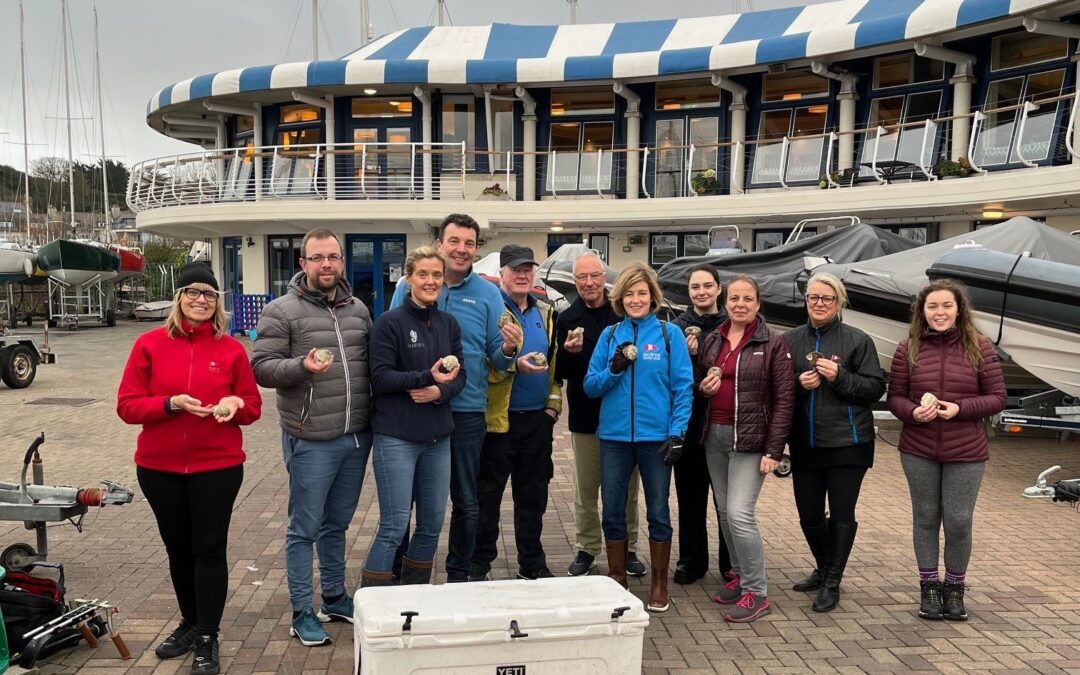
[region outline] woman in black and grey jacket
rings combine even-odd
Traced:
[[[797,379],[797,402],[789,441],[795,498],[801,526],[817,566],[809,576],[792,586],[797,591],[819,591],[811,609],[818,612],[829,612],[839,604],[839,587],[856,534],[855,510],[865,472],[874,464],[874,421],[871,406],[883,396],[887,384],[873,341],[865,332],[841,322],[840,313],[848,298],[841,280],[822,272],[809,279],[805,298],[809,322],[786,333]],[[830,518],[826,519],[825,501],[828,500]]]
[[[373,460],[380,510],[380,522],[362,573],[361,586],[392,584],[395,552],[404,535],[414,500],[417,509],[416,528],[402,563],[400,578],[402,584],[428,584],[450,490],[450,435],[454,426],[449,401],[463,390],[465,383],[460,328],[454,317],[438,310],[436,304],[444,281],[445,263],[441,255],[431,247],[422,247],[410,253],[404,266],[410,294],[402,306],[384,313],[374,324],[370,346],[370,371],[375,396]]]
[[[679,584],[691,584],[704,576],[710,570],[706,513],[709,508],[710,477],[700,434],[688,433],[683,449],[683,456],[673,465],[678,508],[679,557],[672,580]],[[722,287],[719,274],[712,265],[702,264],[691,269],[688,284],[688,294],[692,305],[672,322],[683,332],[692,361],[696,364],[698,351],[706,336],[715,330],[724,320]],[[688,430],[699,430],[710,401],[696,390]],[[722,534],[718,539],[719,572],[725,581],[731,581],[732,562]]]

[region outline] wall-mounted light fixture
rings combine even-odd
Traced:
[[[246,243],[247,247],[253,247],[255,246],[255,242],[252,236],[249,235],[246,240]]]
[[[999,210],[983,210],[982,215],[983,219],[987,219],[991,220],[995,219],[999,219],[1003,217],[1003,211]]]

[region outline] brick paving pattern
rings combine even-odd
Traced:
[[[916,618],[917,580],[910,538],[910,503],[895,449],[879,440],[877,463],[867,476],[859,508],[860,530],[845,579],[840,609],[820,615],[809,610],[811,596],[790,591],[790,584],[808,571],[809,559],[799,528],[789,482],[769,477],[757,510],[765,539],[772,615],[750,625],[727,625],[709,595],[721,583],[715,570],[700,583],[684,587],[672,584],[673,610],[652,619],[644,640],[645,673],[970,672],[1080,673],[1080,566],[1076,562],[1080,515],[1066,507],[1019,497],[1047,465],[1062,464],[1061,478],[1080,476],[1080,444],[1049,439],[1005,438],[994,440],[975,519],[975,547],[968,578],[968,623],[927,623]],[[121,631],[133,653],[133,661],[122,661],[108,641],[95,650],[84,645],[50,658],[41,672],[98,675],[188,672],[190,658],[159,662],[151,649],[178,621],[163,548],[149,507],[138,494],[132,455],[137,428],[125,426],[115,415],[115,390],[132,341],[151,324],[121,323],[116,329],[85,328],[73,333],[52,330],[52,345],[61,362],[40,368],[37,381],[27,390],[0,389],[0,480],[17,480],[22,453],[39,431],[47,433],[43,453],[47,484],[92,485],[104,477],[137,489],[134,504],[91,511],[82,534],[63,524],[50,529],[50,558],[65,564],[70,597],[106,598],[121,609]],[[248,463],[232,522],[230,551],[231,591],[223,620],[221,650],[225,673],[348,673],[352,671],[351,625],[329,624],[333,647],[304,648],[288,636],[289,610],[282,551],[288,497],[272,391],[265,391],[264,418],[246,432]],[[556,468],[543,541],[552,571],[562,575],[573,556],[573,496],[570,436],[563,424],[556,433]],[[355,585],[379,518],[370,469],[349,537],[348,581]],[[0,522],[0,545],[33,540],[20,523]],[[26,404],[40,398],[91,398],[83,407]],[[495,562],[494,578],[509,578],[517,568],[502,557]],[[648,578],[631,580],[631,591],[646,599]],[[513,551],[512,532],[503,531],[501,552]],[[507,494],[503,522],[509,522],[510,502]],[[895,443],[897,433],[883,430],[883,436]]]

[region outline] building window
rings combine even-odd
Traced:
[[[254,116],[250,115],[238,115],[234,118],[235,122],[235,131],[238,136],[247,132],[253,132],[254,128]]]
[[[783,145],[779,140],[787,135],[791,140],[787,153],[787,161],[784,176],[785,182],[818,181],[821,171],[821,159],[824,146],[824,137],[820,136],[824,131],[828,112],[828,104],[822,104],[790,109],[768,110],[761,113],[758,136],[758,142],[767,141],[756,145],[752,181],[756,183],[780,183],[780,171],[782,164]]]
[[[692,232],[690,233],[654,233],[650,235],[650,265],[657,268],[678,257],[691,256],[702,256],[708,252],[708,233]]]
[[[763,102],[797,101],[802,99],[829,96],[829,81],[808,71],[795,70],[775,74],[766,72],[763,76]]]
[[[270,293],[275,297],[280,297],[286,293],[291,279],[300,270],[299,261],[301,243],[303,239],[303,235],[287,236],[268,236],[269,271]]]
[[[413,101],[411,96],[407,94],[400,98],[354,98],[351,102],[351,118],[356,119],[411,117],[413,110]]]
[[[931,226],[924,223],[919,224],[895,225],[874,225],[878,228],[892,233],[915,242],[921,245],[928,243]]]
[[[755,229],[753,232],[753,251],[764,251],[784,244],[792,232],[794,228],[775,228],[773,229]],[[798,239],[802,240],[817,234],[817,228],[804,228]]]
[[[614,130],[613,122],[556,122],[551,125],[549,148],[556,156],[549,160],[547,186],[548,192],[609,190],[611,186],[612,156],[611,152]]]
[[[689,192],[686,170],[689,145],[695,146],[690,172],[692,177],[710,169],[717,170],[719,118],[714,116],[702,117],[679,116],[672,119],[663,119],[655,121],[655,141],[656,149],[654,175],[654,197],[678,197],[687,196]]]
[[[912,54],[899,54],[876,58],[874,62],[874,88],[877,89],[941,81],[944,75],[944,67],[941,61],[929,59]]]
[[[475,170],[475,159],[476,139],[475,130],[476,124],[475,97],[468,95],[447,95],[442,97],[442,118],[441,123],[442,135],[441,140],[445,143],[460,143],[464,142],[466,151],[466,170]],[[443,169],[449,171],[459,171],[461,167],[459,161],[455,155],[448,155],[443,157]]]
[[[609,250],[610,240],[608,234],[589,234],[588,247],[595,251],[600,258],[605,264],[609,264]]]
[[[873,99],[867,123],[868,132],[864,135],[860,158],[860,164],[872,164],[875,158],[875,147],[877,162],[896,160],[927,167],[933,164],[937,135],[937,125],[932,122],[925,148],[923,146],[925,127],[909,127],[887,130],[879,137],[874,130],[878,127],[920,122],[938,117],[942,94],[939,90]],[[860,173],[865,176],[874,176],[871,167],[863,166]]]
[[[491,102],[491,111],[493,116],[492,129],[494,138],[490,140],[490,148],[494,152],[492,168],[495,171],[507,171],[507,152],[514,150],[514,101],[493,98]],[[513,168],[513,159],[511,155],[510,168]]]
[[[590,115],[613,114],[615,110],[614,92],[609,88],[571,88],[552,90],[551,97],[550,114],[554,117],[569,115]]]
[[[289,124],[318,121],[321,117],[321,110],[313,106],[299,104],[301,105],[284,105],[280,107],[279,120],[281,124]]]
[[[547,243],[547,252],[548,257],[564,245],[569,244],[581,245],[584,238],[582,234],[566,233],[548,234]]]
[[[720,105],[720,90],[707,79],[697,80],[657,83],[655,97],[655,110],[662,111],[681,110],[708,107],[714,107]]]
[[[991,71],[1020,67],[1062,59],[1068,57],[1068,39],[1064,37],[1044,35],[1023,31],[993,38],[992,44]]]
[[[988,112],[978,135],[974,154],[978,166],[991,166],[1021,162],[1020,153],[1027,161],[1043,161],[1049,158],[1060,101],[1041,105],[1038,109],[1029,113],[1021,139],[1019,125],[1021,110],[1015,109],[998,112]],[[986,110],[1012,106],[1028,101],[1034,101],[1054,97],[1061,92],[1065,71],[1062,69],[994,81],[989,84],[985,104]]]

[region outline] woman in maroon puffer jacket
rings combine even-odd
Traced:
[[[943,278],[924,287],[915,300],[908,340],[900,342],[892,361],[888,399],[890,411],[904,424],[899,443],[902,466],[908,481],[912,501],[914,546],[920,575],[921,597],[919,616],[925,619],[967,620],[964,604],[965,576],[970,557],[973,512],[989,451],[984,420],[1005,408],[1006,393],[1000,364],[993,344],[976,330],[966,292],[960,284]],[[946,575],[943,585],[939,579],[939,532],[944,525]]]

